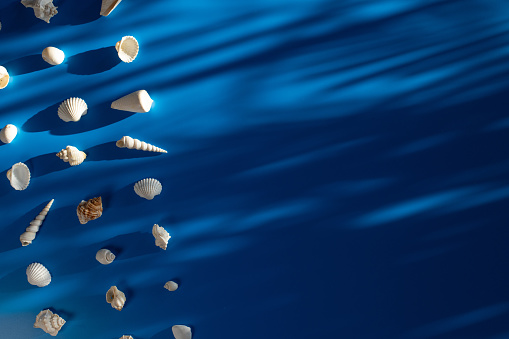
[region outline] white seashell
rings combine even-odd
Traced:
[[[174,291],[178,289],[178,287],[179,287],[177,283],[173,281],[169,281],[165,283],[164,288],[170,291]]]
[[[153,178],[147,178],[137,182],[134,186],[134,190],[137,195],[148,200],[152,200],[155,196],[160,194],[162,190],[162,186],[160,182],[157,180]]]
[[[146,90],[138,90],[114,101],[111,105],[111,108],[130,112],[139,113],[144,113],[149,112],[152,106],[153,102]]]
[[[20,236],[20,240],[23,246],[27,246],[32,243],[36,236],[36,234],[39,230],[44,220],[54,201],[53,198],[44,208],[38,215],[35,219],[31,221],[25,232]]]
[[[0,141],[7,144],[7,143],[11,143],[16,136],[18,131],[16,126],[11,124],[7,124],[1,131],[0,129]]]
[[[107,302],[111,304],[112,307],[120,311],[121,311],[124,306],[126,299],[125,294],[119,290],[116,286],[112,286],[108,291],[106,294],[106,298]]]
[[[2,66],[0,66],[0,89],[2,89],[6,87],[8,85],[10,77],[8,72],[6,68]]]
[[[109,250],[107,249],[100,249],[96,254],[96,260],[100,262],[101,264],[106,265],[107,265],[113,262],[116,256]]]
[[[132,336],[128,335],[124,335],[120,338],[118,339],[134,339]]]
[[[59,331],[66,322],[65,320],[58,315],[53,313],[51,310],[47,309],[42,311],[37,315],[36,320],[34,324],[34,328],[41,328],[45,332],[53,336],[57,335]]]
[[[167,231],[162,227],[156,224],[153,225],[152,233],[155,239],[155,243],[156,245],[164,250],[166,250],[168,241],[171,237]]]
[[[52,65],[57,65],[61,64],[64,60],[65,59],[65,55],[63,51],[57,48],[53,47],[50,46],[45,48],[42,53],[42,58],[48,63]]]
[[[48,285],[51,281],[51,276],[49,271],[42,264],[38,263],[31,263],[27,268],[26,272],[28,281],[31,285],[35,285],[39,287],[43,287]]]
[[[7,171],[6,175],[9,180],[12,187],[17,190],[25,190],[28,186],[30,182],[30,172],[28,168],[25,164],[20,162],[13,165],[11,169]]]
[[[58,13],[57,8],[53,5],[52,0],[21,0],[21,3],[27,8],[33,8],[35,16],[40,19],[45,21],[45,22],[49,23],[51,18]]]
[[[55,155],[57,156],[65,162],[69,162],[70,166],[75,166],[80,164],[85,160],[87,156],[84,152],[80,151],[75,147],[71,146],[67,146],[66,149],[63,149]]]
[[[82,116],[86,115],[88,110],[88,106],[84,100],[80,98],[72,97],[62,102],[58,109],[58,115],[63,121],[68,122],[72,121],[76,122],[80,120]]]
[[[136,57],[138,55],[139,47],[138,41],[132,36],[124,36],[121,40],[116,43],[115,47],[118,53],[119,58],[125,63],[129,63],[133,61]]]
[[[191,339],[192,337],[192,335],[191,328],[187,326],[183,325],[174,325],[173,327],[172,325],[172,330],[173,334],[176,339]]]
[[[116,146],[120,148],[125,148],[146,151],[163,153],[167,153],[167,151],[155,146],[139,140],[140,139],[134,139],[128,136],[124,136],[124,137],[116,142]]]
[[[116,7],[122,0],[102,0],[102,2],[100,14],[102,16],[108,16]]]

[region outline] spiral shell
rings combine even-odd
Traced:
[[[43,287],[48,285],[51,281],[51,275],[49,271],[42,264],[38,263],[31,263],[27,268],[26,272],[28,281],[31,285],[35,285],[39,287]]]
[[[131,112],[138,113],[144,113],[149,112],[154,102],[151,98],[146,90],[139,90],[124,96],[112,102],[111,107],[113,109]]]
[[[57,8],[59,7],[55,7],[52,0],[21,0],[21,3],[27,8],[32,8],[34,11],[34,15],[38,18],[48,23],[49,23],[51,18],[58,13]]]
[[[48,63],[52,65],[57,65],[61,64],[64,60],[65,59],[65,55],[63,51],[57,48],[53,47],[50,46],[45,48],[42,53],[42,58]]]
[[[63,121],[68,122],[72,122],[70,121],[76,122],[80,120],[82,116],[86,115],[88,111],[88,107],[86,103],[82,98],[72,97],[62,102],[58,109],[58,115]]]
[[[9,180],[12,187],[16,190],[25,190],[28,186],[30,182],[31,174],[30,176],[30,171],[25,164],[20,162],[13,165],[11,169],[7,171],[6,175]]]
[[[81,224],[85,224],[89,221],[94,220],[98,218],[102,215],[103,210],[101,197],[97,197],[86,201],[81,201],[77,208],[77,213],[79,220]]]
[[[65,162],[69,162],[70,166],[75,166],[80,164],[86,159],[87,155],[82,151],[73,146],[67,146],[67,147],[56,154],[56,156],[57,156]]]
[[[65,320],[58,315],[53,313],[51,310],[47,309],[42,311],[37,315],[36,320],[34,324],[34,328],[40,328],[45,332],[53,336],[57,335],[59,331],[66,322]]]
[[[108,291],[106,294],[106,301],[111,304],[112,308],[114,308],[120,311],[123,309],[126,299],[125,294],[119,290],[116,286],[112,286]]]
[[[7,124],[4,128],[0,130],[0,141],[7,144],[12,142],[16,136],[18,131],[16,126],[11,124]]]
[[[134,190],[137,195],[148,200],[152,200],[155,196],[160,194],[162,191],[162,187],[161,183],[157,180],[153,178],[147,178],[137,182],[134,186]]]
[[[155,239],[155,243],[156,245],[164,250],[166,250],[168,241],[171,237],[167,231],[162,227],[156,224],[153,225],[152,233]]]
[[[125,148],[146,151],[163,153],[167,153],[167,151],[158,147],[152,145],[145,142],[141,141],[138,139],[134,139],[128,136],[124,136],[124,137],[116,142],[116,146],[120,148]]]
[[[27,227],[25,232],[20,236],[20,240],[23,246],[27,246],[32,243],[36,236],[36,234],[39,230],[44,220],[54,201],[53,198],[44,208],[33,221],[31,221],[29,226]]]
[[[96,260],[100,262],[101,264],[106,265],[107,265],[113,262],[116,256],[109,250],[107,249],[100,249],[96,254]]]
[[[164,288],[170,291],[176,291],[178,288],[179,287],[177,283],[173,281],[169,281],[165,283]]]
[[[102,0],[102,2],[100,14],[102,16],[108,16],[116,7],[122,0]]]
[[[173,327],[172,325],[172,330],[173,334],[176,339],[191,339],[192,337],[192,335],[191,328],[187,326],[183,325],[174,325]]]
[[[8,85],[10,78],[9,74],[6,68],[2,66],[0,66],[0,89],[2,89],[6,87]]]
[[[118,53],[119,58],[125,63],[129,63],[133,61],[136,57],[138,55],[139,47],[138,41],[132,36],[124,36],[121,40],[116,43],[115,47]]]

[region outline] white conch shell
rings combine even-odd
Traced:
[[[42,53],[42,58],[48,63],[52,65],[57,65],[61,64],[64,60],[65,59],[65,55],[63,51],[57,48],[53,47],[50,46],[45,48]]]
[[[58,315],[53,313],[51,310],[47,309],[42,311],[37,315],[36,320],[34,324],[34,328],[39,328],[52,336],[56,336],[61,328],[67,322]]]
[[[167,151],[158,147],[128,136],[124,136],[124,137],[116,142],[116,146],[120,148],[125,148],[146,151],[163,153],[167,153]]]
[[[49,271],[42,264],[38,263],[32,263],[27,267],[26,272],[28,281],[31,285],[35,285],[39,287],[43,287],[48,285],[51,281],[51,275]]]
[[[116,7],[122,0],[102,0],[102,2],[100,14],[102,16],[108,16]]]
[[[120,98],[111,103],[111,108],[130,112],[139,113],[144,113],[149,112],[152,106],[153,101],[146,90],[139,90],[134,92]]]
[[[166,250],[168,241],[171,237],[167,231],[162,227],[156,224],[153,225],[152,233],[155,239],[155,243],[156,245],[164,250]]]
[[[106,265],[107,265],[113,262],[116,256],[109,250],[107,249],[100,249],[96,254],[96,260],[100,262],[101,264]]]
[[[128,335],[124,335],[120,338],[118,339],[134,339],[132,336]]]
[[[53,5],[52,0],[21,0],[21,3],[27,8],[33,8],[35,16],[40,19],[45,21],[45,22],[49,23],[51,18],[58,13],[57,8]]]
[[[147,178],[137,182],[134,186],[134,190],[137,195],[148,200],[152,200],[155,196],[160,194],[162,190],[162,186],[160,182],[157,180],[153,178]]]
[[[10,77],[8,72],[6,68],[2,66],[0,66],[0,89],[2,89],[6,87],[8,85]]]
[[[178,289],[178,287],[179,287],[177,283],[173,281],[169,281],[165,283],[164,288],[170,291],[174,291]]]
[[[112,286],[108,291],[106,294],[106,298],[107,302],[111,304],[112,307],[120,311],[121,311],[124,306],[126,299],[125,294],[119,290],[116,286]]]
[[[0,141],[7,144],[12,142],[16,136],[18,131],[16,126],[11,124],[7,124],[4,128],[0,130]]]
[[[76,147],[72,146],[67,146],[66,149],[63,149],[55,155],[57,156],[65,162],[69,162],[70,166],[75,166],[80,164],[85,160],[87,156],[83,151],[79,151]]]
[[[44,208],[38,215],[35,219],[31,221],[25,232],[20,236],[20,240],[23,246],[27,246],[32,243],[36,236],[36,234],[39,230],[49,211],[55,199],[52,199]]]
[[[124,62],[129,63],[133,61],[136,57],[138,53],[139,49],[139,45],[137,40],[132,36],[124,36],[121,40],[116,43],[115,47],[118,53],[119,58]]]
[[[88,111],[88,107],[85,101],[80,98],[72,97],[62,102],[58,109],[58,115],[63,121],[68,122],[72,121],[76,122],[80,120],[82,116],[86,115]]]
[[[191,328],[187,326],[183,325],[173,325],[172,328],[173,335],[174,335],[176,339],[191,339],[192,337],[192,335]]]
[[[30,172],[28,168],[25,164],[20,162],[13,165],[11,169],[7,171],[6,175],[9,180],[12,187],[17,190],[25,190],[28,186],[30,182]]]

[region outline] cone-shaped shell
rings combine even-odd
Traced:
[[[140,139],[135,139],[128,136],[124,136],[124,137],[116,142],[116,146],[120,148],[125,148],[146,151],[163,153],[167,153],[167,151],[158,147],[155,146],[139,140]]]
[[[191,328],[187,326],[183,325],[175,325],[173,326],[172,327],[172,331],[175,338],[176,339],[191,339],[192,337],[192,335]]]
[[[37,315],[36,320],[34,324],[34,328],[40,328],[45,332],[53,336],[57,335],[59,331],[66,322],[65,320],[58,315],[53,313],[51,310],[47,309],[42,311]]]
[[[8,85],[10,78],[9,74],[6,68],[2,66],[0,66],[0,89],[2,89],[6,87]]]
[[[156,224],[153,225],[152,233],[155,239],[155,243],[156,245],[164,250],[166,250],[168,241],[171,237],[167,231],[162,227]]]
[[[126,299],[125,294],[119,290],[116,286],[112,286],[108,291],[106,294],[106,301],[111,304],[111,306],[119,311],[121,311],[124,306]]]
[[[81,224],[85,224],[89,221],[94,220],[98,218],[102,215],[103,210],[101,197],[97,197],[86,201],[81,201],[77,208],[77,213],[79,220]]]
[[[70,121],[76,122],[80,120],[82,116],[87,115],[88,107],[86,103],[82,98],[72,97],[62,102],[58,109],[58,115],[63,121],[68,122],[72,122]]]
[[[108,16],[116,7],[122,0],[103,0],[102,2],[100,14],[102,16]]]
[[[170,291],[176,291],[178,288],[179,287],[177,283],[173,281],[169,281],[165,283],[164,288]]]
[[[24,190],[29,186],[31,176],[28,168],[25,164],[20,162],[13,165],[11,169],[7,171],[6,175],[9,180],[12,187],[17,190]]]
[[[39,263],[33,263],[28,266],[26,271],[28,282],[32,285],[36,286],[41,287],[47,286],[51,281],[51,276],[49,272],[46,267]]]
[[[27,246],[32,243],[36,236],[36,234],[39,230],[49,211],[55,199],[52,199],[44,208],[38,215],[35,219],[31,221],[25,232],[20,236],[20,240],[23,246]]]
[[[100,262],[101,264],[106,265],[107,265],[113,262],[115,258],[115,256],[110,250],[106,249],[100,249],[96,254],[96,260]]]
[[[45,48],[42,53],[42,58],[48,63],[52,65],[57,65],[61,64],[64,60],[65,59],[65,55],[63,51],[57,48],[53,47],[50,46]]]
[[[134,190],[136,194],[148,200],[152,200],[155,196],[160,194],[162,191],[162,187],[161,183],[157,180],[153,178],[147,178],[137,182],[134,186]]]
[[[71,166],[75,166],[80,164],[86,159],[87,155],[83,152],[78,150],[76,147],[72,146],[68,146],[64,149],[57,153],[56,156],[57,156],[65,162],[68,162]]]
[[[136,57],[138,55],[139,47],[138,41],[132,36],[124,36],[121,40],[116,43],[115,47],[118,53],[119,58],[125,63],[129,63],[133,61]]]
[[[111,104],[111,108],[130,112],[139,113],[144,113],[149,112],[152,106],[153,102],[146,90],[139,90],[129,94],[121,98],[116,100]]]
[[[33,8],[35,16],[40,19],[48,23],[49,23],[51,18],[58,13],[57,8],[53,5],[52,0],[21,0],[21,3],[27,8]]]
[[[16,126],[11,124],[7,124],[4,128],[0,130],[0,141],[7,144],[12,142],[16,136],[18,131]]]

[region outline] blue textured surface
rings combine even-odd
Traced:
[[[172,324],[191,325],[195,339],[326,338],[392,339],[441,338],[509,338],[509,297],[507,207],[509,197],[508,170],[509,11],[506,1],[360,0],[263,0],[250,2],[234,0],[125,0],[107,17],[99,17],[100,0],[55,0],[59,12],[48,25],[15,0],[1,1],[0,64],[8,68],[13,80],[0,94],[0,125],[15,124],[21,130],[12,144],[0,146],[0,337],[18,339],[50,337],[32,326],[38,311],[49,307],[68,320],[57,338],[115,339],[130,333],[137,339],[170,339]],[[137,89],[147,89],[156,104],[148,114],[133,114],[109,109],[110,102]],[[77,123],[63,123],[56,114],[59,103],[72,95],[85,99],[90,112]],[[32,245],[21,248],[18,236],[52,197],[56,202]],[[101,195],[105,204],[103,217],[82,226],[74,213],[78,202]],[[32,182],[26,191],[13,191],[5,177],[6,170],[21,160],[32,170]],[[139,57],[131,64],[120,63],[113,46],[123,35],[135,35],[141,46]],[[35,261],[45,264],[54,276],[51,285],[40,289],[26,283],[25,267]],[[127,134],[169,150],[163,155],[116,148],[113,142]],[[152,176],[163,182],[163,193],[150,202],[139,198],[132,189],[134,182]],[[69,144],[89,154],[84,164],[72,169],[54,154]],[[66,63],[52,68],[40,60],[41,51],[50,44],[65,51]],[[105,292],[114,284],[127,294],[127,305],[120,313],[105,302]],[[157,222],[172,234],[167,252],[156,247],[150,231]],[[104,267],[94,260],[96,251],[106,246],[118,254],[113,264]],[[179,291],[171,293],[161,287],[172,278],[180,282]]]

